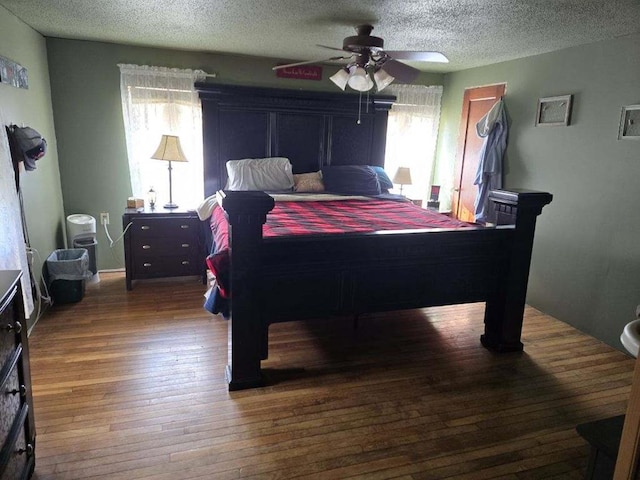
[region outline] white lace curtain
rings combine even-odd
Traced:
[[[413,199],[421,199],[425,205],[429,196],[433,175],[434,160],[440,116],[442,94],[443,90],[441,86],[399,85],[393,85],[388,88],[389,93],[398,97],[390,111],[388,121],[385,169],[392,179],[398,167],[409,167],[411,172],[412,184],[404,186],[402,194]]]
[[[193,83],[204,78],[205,72],[197,70],[119,64],[121,75],[121,95],[132,190],[133,196],[145,199],[150,188],[156,190],[158,206],[169,202],[169,183],[168,162],[150,159],[160,143],[161,135],[166,134],[179,136],[181,145],[188,162],[172,162],[172,191],[173,201],[183,208],[194,208],[202,201],[204,193],[203,180],[202,119],[200,102]]]

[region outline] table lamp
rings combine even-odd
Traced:
[[[400,184],[400,194],[403,195],[403,185],[411,185],[412,183],[410,171],[410,168],[406,167],[399,167],[396,172],[392,180],[394,184]]]
[[[179,206],[172,201],[172,161],[184,162],[188,162],[181,148],[179,137],[171,135],[162,135],[160,143],[155,153],[150,157],[153,159],[167,161],[169,162],[168,171],[169,169],[169,203],[165,204],[163,208],[174,209]]]

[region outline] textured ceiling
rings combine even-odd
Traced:
[[[443,52],[451,61],[448,65],[410,63],[424,71],[445,72],[490,64],[640,32],[640,0],[383,0],[23,0],[0,0],[0,4],[44,36],[201,51],[261,56],[294,61],[332,57],[335,52],[321,48],[317,44],[341,47],[343,38],[354,34],[353,26],[368,22],[375,26],[373,34],[384,38],[387,50],[433,50]]]

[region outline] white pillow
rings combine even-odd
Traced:
[[[231,190],[253,190],[272,191],[291,190],[294,185],[292,170],[292,166],[288,159],[283,157],[269,157],[267,158],[233,160],[227,161],[226,166],[228,177],[226,189]]]

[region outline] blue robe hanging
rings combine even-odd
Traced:
[[[474,184],[478,186],[478,192],[475,203],[475,221],[481,223],[488,222],[489,206],[488,194],[490,190],[502,188],[502,177],[504,153],[506,149],[508,133],[507,118],[502,97],[475,126],[478,136],[485,139],[483,145]]]

